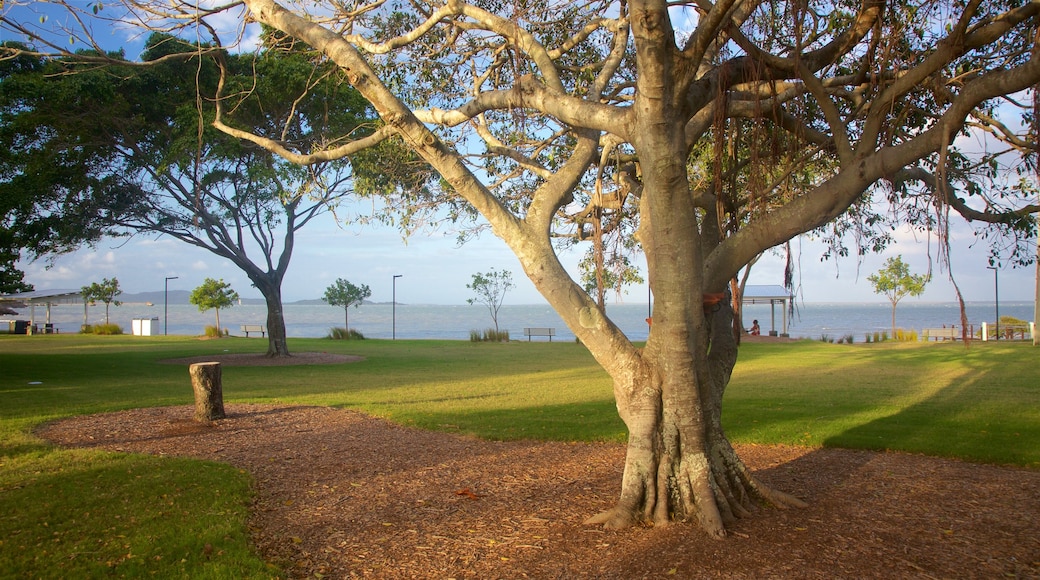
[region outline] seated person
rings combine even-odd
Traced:
[[[757,319],[755,319],[751,328],[749,334],[753,336],[759,336],[761,331],[759,323]]]

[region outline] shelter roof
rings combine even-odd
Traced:
[[[747,285],[744,289],[742,302],[746,304],[769,303],[776,301],[792,299],[791,292],[781,285]]]
[[[83,302],[82,290],[43,290],[10,294],[0,295],[0,305],[4,305],[16,308],[23,308],[27,306],[43,304],[77,304]]]

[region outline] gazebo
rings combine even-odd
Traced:
[[[0,305],[12,308],[30,308],[30,318],[29,325],[25,330],[25,334],[32,334],[36,329],[35,309],[37,305],[46,305],[46,315],[44,333],[54,332],[51,322],[51,306],[65,304],[84,304],[84,325],[87,320],[86,303],[80,290],[42,290],[14,294],[0,295]]]
[[[771,325],[770,336],[777,336],[776,325],[775,306],[779,304],[782,308],[782,330],[779,336],[788,336],[788,323],[787,318],[788,302],[792,300],[792,295],[786,288],[780,285],[747,285],[744,289],[742,304],[771,304]]]

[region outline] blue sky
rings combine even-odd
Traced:
[[[459,248],[450,233],[423,234],[404,241],[397,231],[379,226],[340,226],[328,215],[299,232],[296,249],[282,291],[286,301],[317,298],[338,277],[370,285],[374,301],[390,301],[394,291],[393,275],[403,275],[395,284],[398,301],[415,304],[461,304],[472,295],[466,287],[474,273],[497,269],[511,270],[517,287],[506,296],[507,304],[528,304],[545,302],[524,275],[511,251],[489,232]],[[208,277],[225,279],[244,297],[260,297],[243,273],[221,258],[168,237],[154,238],[139,236],[132,239],[103,240],[95,249],[85,249],[56,259],[52,265],[42,261],[21,264],[27,281],[39,289],[74,289],[106,277],[117,277],[125,292],[162,291],[166,276],[178,276],[168,284],[171,289],[191,290]],[[883,255],[821,262],[822,247],[805,239],[792,242],[799,255],[796,279],[800,300],[807,302],[877,302],[885,299],[873,293],[866,277],[880,268],[886,257],[900,254],[914,272],[923,273],[929,268],[929,243],[902,230],[894,234],[899,241]],[[954,276],[966,300],[983,302],[994,300],[994,271],[986,269],[988,249],[981,244],[971,245],[974,239],[969,229],[958,224],[953,233],[952,259]],[[1032,301],[1035,293],[1035,269],[1002,269],[997,274],[1001,301]],[[767,255],[753,269],[751,284],[782,284],[784,258]],[[938,302],[955,301],[955,292],[946,272],[933,265],[934,277],[923,296],[914,300]],[[103,38],[113,46],[123,46],[131,59],[140,51],[142,37],[117,27],[106,27]],[[623,302],[642,303],[648,298],[646,286],[636,286],[621,298]],[[564,263],[575,276],[582,249],[561,255]],[[38,24],[38,15],[9,3],[5,11],[26,13],[25,20]],[[45,26],[56,26],[62,21],[60,14],[52,14]],[[8,32],[0,31],[0,40],[16,39]],[[933,262],[936,251],[934,239],[930,245]]]
[[[452,235],[435,233],[413,237],[405,243],[398,232],[385,227],[339,227],[329,215],[300,232],[294,256],[282,290],[286,301],[318,298],[337,277],[371,286],[373,301],[390,301],[394,292],[393,274],[403,275],[396,283],[397,301],[415,304],[462,304],[472,295],[466,287],[474,273],[497,269],[511,270],[517,287],[507,295],[506,304],[532,304],[545,302],[521,271],[517,260],[503,242],[489,233],[458,248]],[[242,272],[221,258],[168,237],[153,239],[138,236],[131,240],[105,240],[94,250],[86,249],[57,259],[50,269],[44,261],[22,264],[28,281],[40,289],[74,289],[106,277],[117,277],[125,292],[162,291],[166,276],[178,276],[170,282],[170,289],[192,290],[207,277],[225,279],[244,297],[261,297]],[[794,249],[800,252],[795,284],[800,285],[799,299],[808,302],[878,302],[886,299],[874,293],[866,277],[880,268],[887,256],[900,254],[916,274],[928,270],[928,245],[906,234],[885,255],[864,257],[862,264],[853,259],[821,262],[822,247],[807,240],[794,240]],[[994,300],[994,272],[987,269],[987,250],[982,247],[968,247],[971,237],[958,229],[952,248],[954,276],[966,300],[984,302]],[[997,275],[1001,301],[1033,301],[1035,269],[1001,269]],[[752,269],[751,284],[783,284],[783,257],[768,254]],[[933,266],[933,279],[922,297],[905,299],[935,302],[955,301],[956,296],[946,273]],[[647,296],[646,286],[632,287],[622,301],[643,304]],[[563,254],[562,261],[576,275],[579,250]]]

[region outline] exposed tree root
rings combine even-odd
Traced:
[[[584,520],[587,525],[601,525],[610,530],[650,524],[657,526],[667,525],[675,520],[696,521],[709,536],[716,539],[723,539],[727,536],[726,527],[732,525],[737,519],[750,516],[758,505],[768,505],[782,510],[793,507],[804,508],[809,505],[796,497],[773,488],[754,477],[726,440],[717,438],[710,454],[700,453],[689,455],[675,467],[665,458],[658,458],[658,470],[634,469],[639,462],[628,461],[621,498],[616,506]],[[633,477],[633,472],[639,472],[641,477]],[[668,475],[674,468],[675,474]]]

